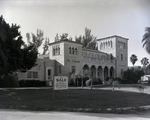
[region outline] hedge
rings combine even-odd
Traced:
[[[22,80],[18,81],[19,83],[19,87],[39,87],[46,86],[46,81],[34,80]]]

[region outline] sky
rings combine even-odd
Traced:
[[[145,32],[145,27],[150,27],[150,0],[35,0],[0,0],[0,15],[4,15],[3,16],[6,22],[10,24],[15,23],[21,27],[20,30],[24,41],[26,41],[26,33],[36,33],[37,28],[44,31],[44,37],[48,37],[50,40],[50,42],[54,42],[54,39],[57,33],[60,35],[63,33],[68,33],[70,38],[71,36],[74,40],[75,36],[83,35],[86,27],[90,29],[93,35],[97,37],[97,39],[111,36],[116,35],[124,37],[129,39],[128,44],[128,65],[131,66],[130,57],[133,53],[137,56],[138,60],[134,65],[141,65],[141,60],[143,57],[147,57],[150,63],[150,55],[146,53],[145,49],[142,47],[142,43],[141,41],[143,36]]]

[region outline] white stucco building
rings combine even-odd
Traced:
[[[111,77],[115,78],[118,77],[122,77],[123,71],[127,70],[128,64],[128,40],[129,39],[118,36],[113,36],[100,39],[97,39],[98,50],[94,50],[82,48],[82,44],[77,43],[73,41],[64,40],[56,42],[50,43],[49,46],[49,55],[39,56],[37,60],[37,65],[33,68],[25,73],[20,73],[19,76],[19,80],[23,79],[26,80],[31,79],[46,80],[51,86],[51,81],[53,81],[53,77],[56,76],[65,76],[70,75],[68,74],[72,72],[75,74],[79,74],[79,73],[83,76],[94,77],[99,78],[104,81],[105,81],[107,77]]]

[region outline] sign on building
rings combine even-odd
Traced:
[[[68,76],[54,76],[54,90],[63,90],[68,89]]]

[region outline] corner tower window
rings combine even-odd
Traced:
[[[111,49],[113,47],[112,40],[110,43]]]
[[[69,54],[71,54],[71,47],[69,47]]]
[[[121,61],[123,61],[123,54],[121,54]]]
[[[77,55],[77,48],[75,48],[75,52],[74,50],[75,55]]]
[[[55,55],[55,46],[53,49],[53,55]]]
[[[60,47],[58,47],[58,55],[60,55]]]
[[[72,48],[72,54],[74,54],[74,48]]]

